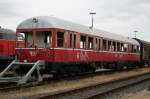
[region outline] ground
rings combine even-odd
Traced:
[[[125,96],[125,99],[150,99],[150,90],[146,89],[137,93],[132,94],[128,94],[126,98]]]

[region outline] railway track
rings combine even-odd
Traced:
[[[117,72],[118,71],[114,71],[109,69],[102,69],[100,70],[95,71],[97,72],[91,73],[82,74],[74,75],[70,75],[58,76],[54,78],[47,78],[43,80],[45,81],[41,82],[31,82],[26,84],[20,85],[15,84],[17,83],[5,83],[7,84],[3,83],[5,84],[0,84],[0,91],[8,91],[17,90],[21,88],[34,87],[34,86],[43,85],[49,83],[54,83],[60,81],[67,80],[78,79],[82,79],[88,77],[94,77],[96,75],[100,75],[109,74]]]
[[[54,79],[51,81],[45,82],[38,86],[40,87],[39,92],[35,92],[39,90],[33,87],[39,87],[33,85],[39,85],[37,84],[33,84],[27,85],[8,88],[1,89],[0,91],[1,93],[8,92],[6,95],[9,94],[10,97],[14,97],[13,94],[17,96],[15,98],[22,97],[30,99],[45,99],[49,98],[56,99],[71,99],[69,98],[77,99],[88,98],[93,97],[100,94],[106,93],[106,92],[114,90],[114,89],[122,87],[136,83],[150,78],[150,70],[146,70],[149,68],[142,68],[142,69],[147,71],[148,72],[144,72],[140,73],[141,72],[140,69],[131,71],[131,70],[117,72],[117,76],[119,77],[113,77],[113,79],[110,79],[110,74],[114,76],[116,72],[114,71],[108,72],[110,71],[104,72],[97,72],[93,74],[83,75],[72,77],[67,77],[63,79]],[[105,80],[108,75],[108,80],[100,81],[94,80],[92,79],[96,76],[103,76],[104,74],[105,78],[104,76]],[[128,74],[125,72],[133,72],[133,73],[134,75],[126,76],[122,78],[118,76],[119,73],[121,74],[123,72],[126,74]],[[89,80],[84,81],[80,81],[80,80],[85,79],[89,78],[91,79],[90,81],[92,82],[89,82]],[[80,84],[81,82],[81,86],[76,86],[77,82]],[[5,98],[5,96],[1,95],[0,94],[0,98]],[[29,94],[27,91],[27,90],[31,90],[29,91],[33,94]],[[65,85],[64,83],[63,85],[65,79],[66,81]],[[138,75],[137,75],[139,71],[140,74]],[[66,86],[68,87],[64,88],[62,88]],[[134,73],[135,71],[137,73],[135,74]],[[68,82],[70,82],[71,81],[70,85]],[[103,77],[100,78],[103,79]],[[25,90],[25,91],[22,90],[26,89]],[[17,93],[18,95],[15,94]],[[49,86],[49,90],[48,88]],[[88,83],[85,83],[86,82]],[[45,86],[47,87],[44,87]]]
[[[126,86],[130,86],[137,83],[142,82],[142,81],[150,79],[150,71],[149,73],[145,73],[129,77],[117,79],[115,79],[111,81],[102,83],[103,82],[99,83],[96,83],[87,85],[80,87],[73,88],[71,89],[61,90],[57,92],[48,94],[44,94],[38,95],[38,98],[37,96],[33,96],[29,98],[42,99],[71,99],[69,98],[74,99],[92,99],[98,95],[106,94],[108,92],[121,88]]]

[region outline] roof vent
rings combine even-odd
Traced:
[[[32,20],[35,24],[36,22],[37,24],[38,20],[37,18],[33,18]]]

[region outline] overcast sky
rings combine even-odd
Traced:
[[[60,18],[78,23],[89,26],[91,25],[91,17],[88,13],[92,11],[97,13],[94,17],[94,27],[107,31],[114,33],[119,34],[130,37],[134,37],[134,35],[133,31],[135,30],[140,31],[137,33],[137,37],[146,40],[150,41],[150,10],[149,12],[150,6],[150,0],[0,0],[0,26],[4,27],[5,28],[9,28],[15,30],[15,29],[20,22],[28,18],[36,16],[52,16]]]

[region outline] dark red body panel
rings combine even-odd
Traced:
[[[16,47],[16,41],[14,40],[8,40],[0,39],[0,59],[3,60],[12,60],[13,57],[17,54],[15,49]],[[18,47],[22,48],[23,46],[24,48],[24,41],[18,41]]]
[[[8,40],[0,39],[0,55],[14,55],[15,53],[16,42],[13,40]]]
[[[41,60],[45,60],[49,62],[106,62],[123,61],[138,61],[139,59],[139,55],[134,53],[115,52],[98,51],[89,50],[85,50],[75,49],[74,50],[61,48],[59,49],[55,48],[57,49],[32,49],[32,50],[30,49],[22,50],[20,55],[20,59],[23,60],[34,61]]]

